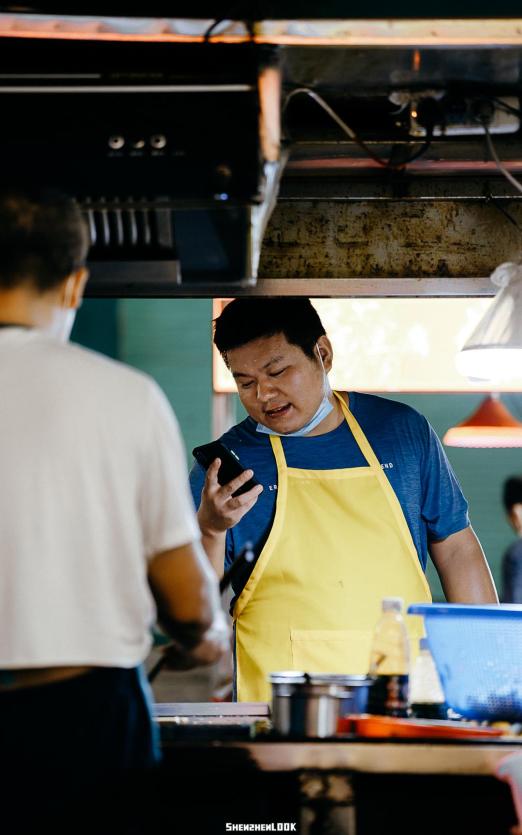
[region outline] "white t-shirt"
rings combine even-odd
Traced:
[[[186,461],[178,425],[165,396],[150,377],[76,345],[62,344],[39,330],[0,327],[0,669],[68,665],[91,665],[131,667],[143,661],[150,648],[150,630],[156,612],[147,581],[147,559],[155,554],[200,538],[193,504],[188,487]]]

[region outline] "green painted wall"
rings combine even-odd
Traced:
[[[71,340],[104,354],[113,358],[118,358],[117,299],[84,299],[78,311],[71,335]]]
[[[194,445],[209,441],[211,432],[211,300],[139,300],[125,299],[116,304],[110,300],[88,300],[81,308],[74,334],[76,340],[109,354],[151,374],[164,389],[177,414],[190,460],[190,451]],[[497,584],[500,580],[500,559],[505,548],[513,538],[501,505],[501,489],[504,478],[515,472],[522,473],[522,450],[480,450],[447,448],[447,454],[469,502],[471,521],[484,548]],[[387,394],[412,406],[427,416],[440,438],[448,427],[461,421],[472,412],[481,400],[482,395],[459,395],[429,394],[423,395]],[[522,395],[510,394],[501,398],[514,416],[522,420]],[[443,599],[435,572],[430,568],[428,575],[435,599]],[[240,420],[244,413],[237,401],[237,416]]]
[[[119,356],[121,360],[150,374],[159,384],[167,395],[178,417],[188,455],[187,460],[191,461],[190,449],[209,439],[212,389],[211,368],[211,320],[212,302],[208,300],[184,300],[178,299],[144,300],[127,299],[119,301],[118,314],[119,338]]]

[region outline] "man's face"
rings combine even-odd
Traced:
[[[300,429],[313,417],[323,397],[324,391],[324,374],[319,358],[314,360],[307,356],[300,347],[289,343],[283,334],[257,339],[227,352],[229,365],[236,382],[240,399],[248,413],[253,419],[278,433],[285,434]],[[320,337],[318,345],[322,353],[326,372],[331,368],[331,346],[326,337]]]

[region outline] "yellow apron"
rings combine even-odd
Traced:
[[[380,615],[381,599],[386,596],[401,596],[406,603],[431,601],[431,595],[401,506],[368,441],[342,397],[336,392],[348,425],[369,466],[329,470],[307,470],[287,467],[280,436],[269,436],[279,473],[275,518],[268,538],[249,579],[234,606],[237,695],[239,701],[270,701],[271,692],[267,677],[270,672],[286,670],[355,674],[367,674],[373,629]],[[422,619],[408,618],[411,637],[417,639],[422,632]]]

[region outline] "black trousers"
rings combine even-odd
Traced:
[[[76,833],[146,833],[148,826],[150,792],[153,784],[151,778],[159,759],[159,750],[141,670],[99,668],[91,672],[62,682],[10,691],[0,691],[0,816],[10,827],[3,830],[10,835],[35,835],[44,831],[72,835]]]

